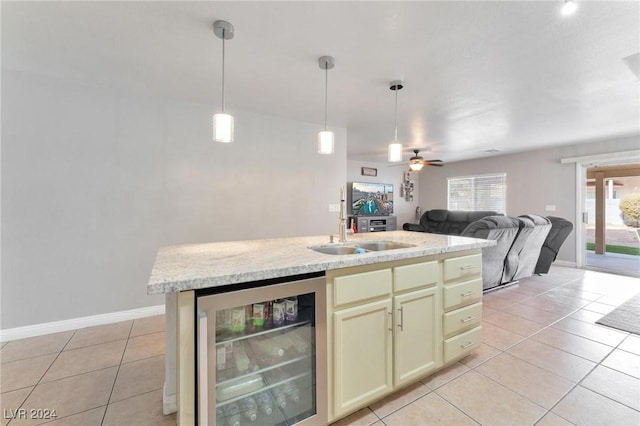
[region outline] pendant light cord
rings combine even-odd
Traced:
[[[394,128],[395,126],[394,133],[394,142],[397,142],[397,101],[398,91],[398,87],[396,86],[395,90],[394,88],[395,96],[395,117]]]
[[[328,106],[328,63],[325,63],[325,118],[324,129],[326,132],[327,128],[327,124]]]
[[[224,114],[225,110],[225,30],[223,27],[222,32],[222,111]]]

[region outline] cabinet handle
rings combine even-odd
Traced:
[[[470,316],[465,319],[461,319],[462,324],[463,323],[466,323],[475,319],[477,317],[473,316]]]
[[[461,297],[465,297],[473,295],[476,292],[472,291],[468,291],[460,294]]]
[[[402,332],[403,330],[403,307],[401,307],[397,310],[400,312],[400,324],[399,322],[398,326]]]
[[[390,315],[389,320],[390,324],[391,324],[387,330],[393,332],[393,312],[391,311],[387,314]]]
[[[198,362],[197,362],[199,390],[198,394],[199,418],[199,425],[208,425],[208,407],[209,403],[208,398],[208,373],[207,369],[208,361],[208,354],[207,349],[208,345],[207,326],[207,316],[205,312],[198,312]]]
[[[463,349],[466,349],[472,346],[473,345],[473,341],[472,343],[471,341],[464,345],[461,345],[462,350]]]
[[[475,266],[473,265],[465,265],[467,266],[462,266],[459,268],[463,271],[465,271],[470,270],[475,268]]]

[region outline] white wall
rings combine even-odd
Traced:
[[[417,175],[414,171],[411,176],[414,181],[414,201],[406,201],[404,197],[401,197],[401,189],[404,173],[408,167],[397,166],[388,167],[388,163],[377,163],[352,160],[347,160],[347,182],[365,182],[386,183],[394,185],[394,216],[397,216],[397,223],[398,229],[402,229],[402,225],[406,222],[415,223],[415,210],[418,205],[418,186]],[[361,176],[361,167],[368,167],[377,169],[377,177]]]
[[[109,89],[62,82],[44,77],[2,70],[2,225],[1,325],[4,329],[161,304],[165,298],[146,296],[146,285],[158,247],[171,244],[336,233],[337,213],[328,213],[328,203],[339,203],[339,188],[346,180],[346,129],[336,129],[336,153],[330,157],[316,154],[318,125],[240,111],[231,111],[235,117],[235,144],[212,143],[210,119],[215,106],[117,93]]]
[[[640,142],[640,138],[636,136],[598,142],[545,149],[510,155],[505,155],[446,164],[444,168],[428,168],[420,174],[419,200],[423,211],[436,208],[447,208],[447,177],[506,172],[507,180],[507,215],[514,216],[525,214],[549,215],[567,218],[574,224],[574,229],[561,248],[557,259],[570,262],[575,262],[576,189],[575,164],[561,164],[560,160],[564,158],[619,152],[637,149]],[[556,205],[556,211],[552,212],[545,211],[545,205]]]

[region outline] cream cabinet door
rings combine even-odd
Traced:
[[[391,298],[334,312],[334,413],[336,417],[358,407],[366,406],[368,402],[376,399],[392,391],[392,330],[393,324]]]
[[[395,318],[394,343],[394,386],[398,386],[411,381],[442,365],[442,346],[441,319],[438,288],[433,288],[413,292],[394,297],[394,314]]]

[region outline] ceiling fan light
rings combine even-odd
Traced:
[[[561,10],[561,14],[564,16],[568,16],[574,14],[577,9],[577,4],[572,0],[565,0]]]
[[[402,150],[403,148],[401,143],[399,143],[395,142],[388,145],[388,161],[391,162],[398,162],[402,161]]]
[[[318,153],[328,155],[333,154],[334,150],[334,133],[330,131],[325,131],[318,132]]]
[[[224,113],[220,113],[213,116],[213,140],[216,142],[228,143],[233,142],[234,138],[234,121],[233,117],[229,114]]]
[[[423,168],[424,164],[422,162],[416,161],[418,162],[412,162],[409,164],[409,168],[413,171],[419,171]]]

